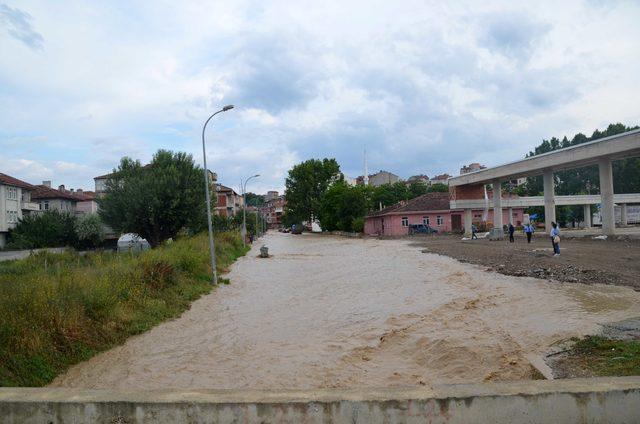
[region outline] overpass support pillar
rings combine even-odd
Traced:
[[[600,182],[601,202],[602,232],[606,235],[611,235],[615,234],[615,219],[613,195],[613,187],[612,164],[611,160],[608,158],[602,158],[598,160]]]
[[[592,222],[591,205],[583,205],[584,217],[584,226],[586,230],[592,226]]]
[[[501,180],[494,180],[492,186],[493,184],[493,198],[494,202],[493,217],[493,228],[489,235],[490,240],[500,240],[504,238],[503,222],[502,218],[501,185]]]
[[[513,208],[509,207],[511,208],[508,208],[508,219],[509,223],[514,224],[513,215]]]
[[[545,225],[545,229],[548,234],[551,230],[551,223],[556,221],[555,205],[554,184],[554,179],[553,170],[545,170],[543,174],[544,202]]]
[[[628,204],[620,204],[621,212],[621,225],[624,226],[628,225],[627,205]]]
[[[472,219],[472,209],[465,209],[464,212],[464,222],[465,236],[470,237],[471,237],[472,233],[472,224],[473,226]]]

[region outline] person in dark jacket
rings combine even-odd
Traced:
[[[512,244],[514,241],[514,236],[515,228],[512,223],[509,223],[508,230],[509,236],[509,240]]]

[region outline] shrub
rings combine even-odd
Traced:
[[[57,210],[50,210],[43,213],[30,214],[23,217],[15,228],[11,229],[8,236],[8,247],[16,249],[27,249],[47,247],[69,246],[73,246],[77,244],[77,237],[75,229],[75,217],[71,214],[67,212],[61,212]]]
[[[356,232],[360,233],[364,231],[364,218],[362,217],[357,217],[353,219],[352,225],[352,229],[355,233]]]

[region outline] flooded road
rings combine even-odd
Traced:
[[[178,319],[159,326],[77,366],[55,380],[52,386],[133,389],[181,388],[185,389],[374,387],[521,379],[529,377],[530,367],[525,355],[540,353],[557,340],[597,331],[598,324],[640,315],[640,293],[624,287],[557,283],[485,272],[483,268],[433,254],[425,254],[405,240],[347,239],[321,236],[272,233],[261,240],[268,245],[273,258],[257,259],[260,242],[231,268],[231,285],[221,287],[199,300]]]

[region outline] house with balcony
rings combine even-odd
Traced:
[[[19,221],[25,216],[38,210],[38,204],[31,201],[31,195],[35,188],[33,185],[13,177],[6,174],[0,173],[0,248],[4,248],[6,244],[8,231],[16,226]]]
[[[261,214],[264,216],[267,224],[267,227],[271,229],[276,229],[281,227],[281,220],[284,213],[284,208],[286,204],[285,196],[281,195],[272,198],[268,201],[266,201],[260,209]]]
[[[243,197],[237,193],[231,188],[223,185],[219,183],[215,183],[216,203],[214,210],[214,214],[219,216],[232,217],[243,208]]]

